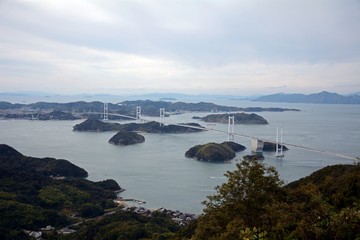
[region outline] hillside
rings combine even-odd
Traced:
[[[217,193],[208,197],[205,203],[206,207],[203,214],[199,219],[191,239],[207,239],[211,240],[224,239],[359,239],[360,235],[360,165],[338,165],[326,167],[302,179],[284,186],[275,168],[266,165],[258,161],[244,160],[238,163],[235,171],[226,173],[227,181],[216,189]]]
[[[51,158],[36,158],[24,156],[13,148],[4,144],[0,144],[0,212],[1,216],[0,225],[0,239],[17,239],[24,234],[20,229],[26,229],[35,230],[50,225],[56,228],[63,227],[78,220],[74,219],[71,215],[76,215],[80,217],[91,217],[102,215],[105,209],[116,206],[113,201],[116,197],[115,191],[121,189],[119,185],[113,180],[102,181],[98,183],[82,179],[88,175],[85,170],[74,165],[66,160],[59,160]]]
[[[306,95],[304,94],[288,94],[280,93],[271,95],[263,96],[253,100],[259,102],[279,102],[300,103],[306,103],[339,104],[360,104],[360,95],[353,95],[345,96],[334,93],[323,91],[323,92]]]
[[[124,208],[115,204],[116,192],[122,190],[116,181],[109,179],[98,182],[93,182],[77,177],[87,175],[86,171],[66,161],[46,158],[41,159],[24,156],[12,147],[0,143],[0,239],[4,240],[25,239],[33,239],[30,234],[40,234],[42,239],[114,239],[114,235],[118,239],[166,239],[170,236],[175,236],[180,229],[179,223],[173,220],[174,215],[179,216],[183,213],[168,210],[151,212],[145,209],[140,213],[136,212],[134,208]],[[52,173],[57,177],[49,175],[48,169],[53,169]],[[185,214],[184,216],[193,218],[193,215]],[[73,169],[81,170],[81,175]],[[58,166],[56,162],[63,162]]]
[[[80,178],[87,177],[88,173],[83,169],[73,164],[66,160],[50,158],[35,158],[23,156],[23,155],[14,149],[4,144],[0,144],[0,152],[1,176],[5,176],[10,175],[14,173],[24,172],[28,172],[46,177],[53,176],[59,176]]]
[[[334,165],[332,166],[328,166],[315,172],[308,176],[301,179],[288,184],[285,188],[292,189],[297,189],[310,184],[316,185],[318,190],[322,194],[326,201],[337,209],[341,209],[347,207],[354,207],[354,203],[360,204],[360,165]]]

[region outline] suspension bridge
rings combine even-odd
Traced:
[[[227,131],[208,127],[202,127],[180,123],[166,123],[165,120],[166,113],[164,108],[160,108],[158,121],[161,127],[169,124],[177,126],[185,127],[189,128],[215,132],[222,134],[226,134],[228,137],[228,141],[234,141],[235,137],[239,137],[251,140],[251,151],[257,153],[262,152],[263,147],[265,142],[273,143],[276,146],[275,155],[278,159],[284,157],[283,146],[293,147],[305,150],[319,153],[337,157],[350,160],[359,160],[358,158],[344,154],[319,149],[300,145],[286,142],[283,142],[283,132],[281,127],[279,135],[279,128],[277,128],[276,140],[266,139],[257,137],[250,134],[246,134],[235,132],[235,122],[236,120],[234,116],[229,116],[228,121],[228,127]],[[145,122],[155,121],[153,120],[145,119],[146,115],[142,114],[141,106],[136,106],[136,116],[132,116],[109,112],[109,108],[108,103],[104,103],[104,111],[99,113],[100,112],[93,112],[90,114],[101,114],[103,117],[103,121],[108,121],[110,116],[114,116]]]

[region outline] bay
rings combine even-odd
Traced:
[[[236,137],[235,141],[247,147],[245,151],[238,154],[231,163],[221,164],[201,162],[184,157],[185,152],[194,145],[215,142],[220,143],[227,140],[227,135],[214,132],[191,133],[185,134],[153,134],[143,133],[146,139],[144,143],[127,147],[115,146],[107,142],[115,132],[93,133],[73,132],[72,127],[84,120],[70,121],[38,121],[16,120],[0,120],[0,142],[10,145],[25,155],[37,157],[52,157],[68,160],[88,171],[90,180],[98,181],[110,178],[115,179],[126,191],[120,194],[126,198],[133,198],[146,201],[146,207],[151,208],[163,207],[193,213],[201,213],[203,206],[200,201],[205,200],[207,195],[215,193],[214,187],[226,181],[222,174],[235,169],[237,160],[246,154],[250,154],[250,140]],[[298,108],[301,112],[266,112],[256,113],[268,120],[269,125],[237,125],[235,131],[240,133],[253,135],[262,138],[275,140],[277,126],[284,127],[284,142],[340,153],[356,157],[360,157],[360,105],[291,104],[287,103],[260,103],[245,101],[217,100],[214,103],[231,106],[248,107],[252,106],[269,107]],[[351,160],[290,147],[282,159],[276,159],[273,153],[265,153],[265,163],[276,167],[281,177],[286,183],[303,177],[325,166],[341,163],[352,164]],[[194,116],[204,116],[210,113],[186,113],[179,115],[173,115],[166,119],[167,123],[195,122],[207,126],[202,121],[190,119]],[[227,131],[227,124],[218,124],[209,127]]]

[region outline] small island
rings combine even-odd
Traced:
[[[124,131],[120,131],[112,137],[109,141],[109,143],[116,145],[119,145],[126,146],[141,143],[143,143],[145,140],[144,136],[134,132]]]
[[[224,142],[220,144],[216,143],[210,143],[202,145],[197,145],[189,149],[185,154],[186,157],[190,158],[194,158],[201,161],[216,162],[225,162],[230,160],[234,158],[237,152],[247,149],[243,146],[234,142]]]
[[[237,113],[231,114],[227,113],[225,114],[211,114],[204,117],[193,117],[193,119],[199,119],[205,122],[214,123],[228,123],[229,119],[229,117],[234,116],[235,120],[235,123],[242,124],[250,124],[263,125],[268,124],[267,120],[266,120],[262,117],[258,115],[253,113],[249,114],[245,113]]]
[[[276,150],[276,143],[268,142],[264,142],[263,148],[262,150],[266,152],[275,152]],[[285,151],[289,150],[286,146],[279,144],[279,150],[281,146],[284,152]]]

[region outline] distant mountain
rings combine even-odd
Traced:
[[[347,94],[344,96],[349,96],[356,95],[360,96],[360,92],[354,92],[352,93]]]
[[[306,95],[304,94],[288,94],[280,93],[271,95],[263,96],[253,100],[253,101],[264,102],[278,102],[301,103],[306,103],[339,104],[360,104],[360,96],[356,95],[345,96],[334,93],[323,91],[323,92]]]

